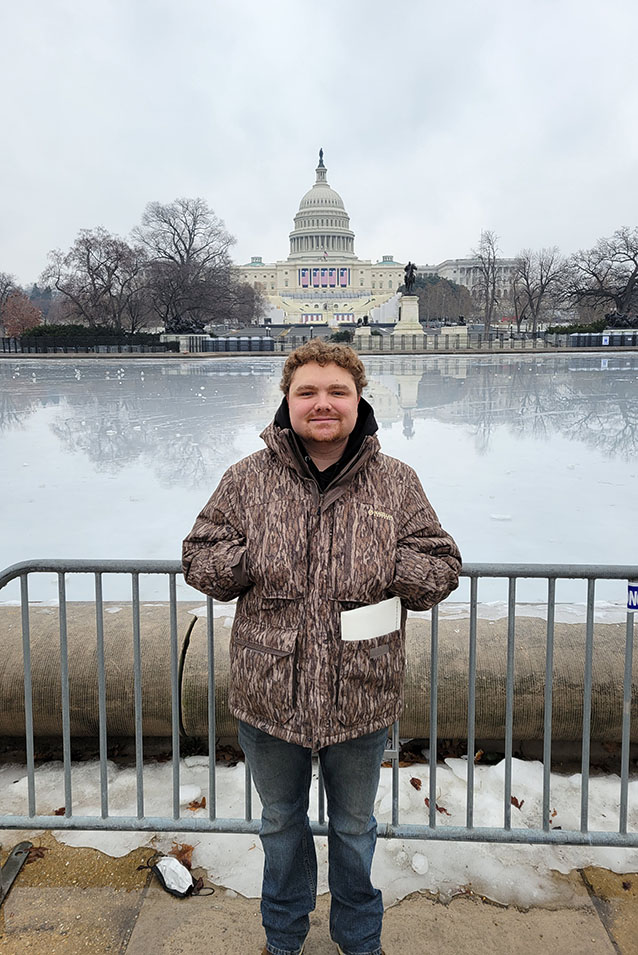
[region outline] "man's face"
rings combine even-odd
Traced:
[[[294,372],[288,394],[289,415],[293,429],[305,442],[337,442],[346,439],[354,429],[357,418],[359,398],[352,374],[331,361],[323,367],[315,362],[307,362]]]

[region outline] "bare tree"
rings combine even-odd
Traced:
[[[231,281],[229,249],[235,240],[226,230],[224,224],[201,198],[179,198],[168,204],[153,202],[146,206],[141,223],[132,233],[146,249],[151,259],[149,274],[150,302],[167,331],[176,333],[200,330],[215,317],[216,306],[228,305]]]
[[[524,293],[524,287],[522,281],[515,272],[513,275],[512,288],[512,302],[514,310],[517,332],[520,332],[523,321],[527,321],[529,310],[529,303]]]
[[[474,287],[473,291],[478,297],[483,312],[484,330],[485,335],[489,334],[497,301],[497,260],[499,251],[497,234],[491,230],[482,230],[478,247],[471,252],[477,260],[477,264],[479,279]]]
[[[99,226],[92,230],[82,230],[67,254],[57,250],[50,253],[48,266],[41,279],[51,283],[70,303],[69,316],[92,327],[101,326],[132,332],[147,323],[148,311],[144,317],[140,302],[145,294],[147,261],[143,248],[133,246]]]
[[[469,289],[437,275],[426,275],[416,279],[414,292],[419,300],[419,311],[422,319],[427,320],[455,321],[459,318],[470,314],[472,307],[471,293]]]
[[[592,249],[582,250],[571,256],[568,262],[569,276],[568,286],[571,300],[579,306],[610,307],[622,316],[638,313],[638,227],[631,229],[625,227],[618,230],[609,238],[601,238]]]
[[[252,324],[259,320],[265,314],[267,306],[267,300],[260,288],[253,287],[249,284],[235,281],[231,276],[228,286],[225,301],[215,310],[217,319],[237,328]]]
[[[13,275],[5,272],[0,272],[0,312],[1,312],[10,294],[15,291],[19,290]]]
[[[517,327],[519,331],[522,319],[531,320],[533,333],[537,331],[538,321],[544,309],[551,305],[556,305],[560,300],[566,275],[565,261],[556,246],[535,251],[524,249],[517,255],[514,272],[514,289],[513,294],[516,313]]]

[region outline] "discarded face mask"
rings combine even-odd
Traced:
[[[149,868],[157,877],[163,888],[172,895],[181,899],[192,895],[211,895],[215,892],[213,887],[204,887],[203,879],[194,879],[189,869],[173,856],[154,856],[147,864],[138,867],[140,869]]]

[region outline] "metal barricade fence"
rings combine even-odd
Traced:
[[[18,563],[0,572],[0,588],[19,578],[24,676],[25,743],[27,772],[27,814],[0,815],[0,829],[187,831],[257,833],[260,821],[253,818],[250,771],[245,767],[245,818],[222,818],[217,815],[217,773],[214,759],[209,759],[207,817],[184,816],[180,812],[180,686],[176,583],[181,571],[178,561],[46,560]],[[469,580],[469,612],[466,811],[464,826],[441,825],[437,820],[437,758],[430,759],[428,822],[422,825],[402,824],[399,801],[399,725],[394,724],[384,758],[392,763],[392,821],[378,824],[379,837],[455,841],[638,847],[638,831],[628,831],[628,811],[634,622],[634,609],[627,609],[624,663],[619,829],[600,832],[589,828],[590,731],[596,582],[600,580],[638,581],[638,566],[507,564],[465,564],[461,575]],[[546,657],[544,703],[542,828],[517,828],[512,825],[512,772],[517,580],[532,578],[547,581]],[[552,829],[550,815],[550,780],[552,749],[553,656],[557,582],[561,580],[587,581],[584,690],[582,708],[580,829]],[[474,820],[475,772],[474,768],[476,656],[479,579],[499,577],[508,581],[508,605],[506,646],[507,670],[505,721],[503,820],[502,827],[477,827]],[[172,816],[146,816],[143,771],[142,657],[140,638],[140,575],[162,575],[168,578],[171,692]],[[64,791],[64,815],[37,814],[30,631],[29,575],[57,574],[59,627]],[[97,651],[100,800],[100,815],[75,815],[73,809],[66,590],[68,574],[93,574]],[[130,575],[131,586],[135,732],[136,813],[134,817],[109,814],[103,575]],[[208,754],[216,753],[214,619],[212,598],[207,598]],[[431,680],[429,714],[429,753],[437,754],[437,708],[439,615],[437,606],[432,610],[430,636]],[[314,835],[327,834],[324,790],[319,776],[318,814],[311,824]]]

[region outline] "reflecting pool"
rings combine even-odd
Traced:
[[[383,451],[406,461],[416,469],[443,524],[456,538],[466,561],[614,563],[637,563],[638,495],[638,354],[611,353],[590,355],[369,357],[366,362],[369,380],[366,396],[375,409]],[[0,470],[2,476],[0,566],[31,558],[179,558],[181,540],[228,464],[262,446],[259,435],[280,402],[279,379],[284,358],[138,359],[58,359],[22,360],[18,357],[0,361]]]

